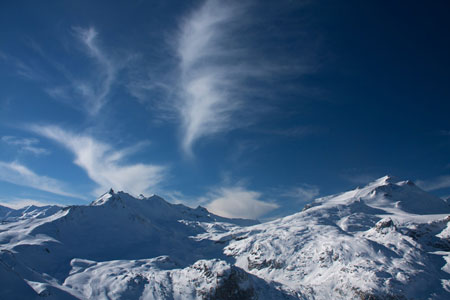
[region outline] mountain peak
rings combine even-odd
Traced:
[[[111,188],[109,191],[103,194],[98,198],[92,202],[91,202],[90,206],[101,206],[116,200],[125,200],[125,201],[130,199],[137,200],[147,199],[142,194],[137,198],[123,191],[113,192],[115,191]]]
[[[307,209],[312,207],[321,206],[332,207],[338,205],[350,205],[356,201],[361,202],[370,207],[382,210],[389,214],[402,214],[406,213],[413,214],[441,214],[450,213],[450,206],[446,201],[424,191],[418,187],[410,180],[402,181],[393,176],[386,175],[368,184],[364,188],[359,188],[346,192],[317,199],[306,207]]]
[[[395,184],[399,182],[400,181],[397,177],[390,175],[386,175],[382,177],[381,177],[366,185],[366,187],[372,187],[383,186],[391,184]]]
[[[103,205],[106,203],[115,196],[115,194],[112,188],[107,192],[105,193],[95,200],[91,202],[90,206],[98,206]]]

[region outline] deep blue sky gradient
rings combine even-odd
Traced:
[[[240,65],[249,57],[272,63],[288,71],[269,75],[263,80],[249,76],[240,83],[246,88],[238,95],[246,105],[235,112],[227,129],[198,139],[193,145],[191,156],[184,152],[181,143],[183,134],[177,114],[156,108],[174,97],[168,88],[145,91],[147,99],[138,99],[129,92],[126,85],[137,78],[150,82],[163,81],[177,72],[178,59],[172,47],[181,23],[204,5],[203,1],[3,1],[0,6],[0,136],[37,139],[35,146],[48,150],[46,154],[34,154],[6,141],[0,142],[0,161],[5,163],[18,162],[39,175],[58,179],[86,199],[63,196],[0,180],[0,201],[8,202],[31,199],[45,203],[84,203],[95,198],[92,192],[98,186],[83,169],[73,163],[74,155],[57,143],[29,129],[33,125],[50,125],[89,136],[120,149],[144,141],[149,142],[128,158],[125,162],[164,165],[167,171],[162,181],[152,189],[164,197],[191,205],[206,204],[214,199],[214,189],[235,186],[260,193],[258,200],[279,204],[279,208],[270,212],[268,216],[285,215],[299,210],[309,198],[296,197],[287,192],[299,188],[318,191],[315,196],[343,191],[386,174],[417,181],[437,195],[444,197],[450,195],[450,161],[450,5],[448,1],[275,1],[269,4],[230,2],[244,6],[246,20],[235,26],[236,34],[225,43],[244,44],[244,55],[226,63]],[[74,28],[96,28],[100,49],[122,64],[100,113],[91,115],[81,108],[76,99],[58,100],[48,94],[47,89],[68,84],[62,73],[66,70],[76,78],[91,78],[97,67],[73,36]],[[436,181],[444,181],[440,188],[431,187]],[[176,190],[178,197],[167,195]],[[255,71],[263,65],[253,64]],[[30,73],[23,74],[24,65]]]

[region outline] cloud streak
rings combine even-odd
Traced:
[[[243,188],[244,187],[222,187],[210,195],[211,200],[205,207],[211,212],[218,215],[231,218],[243,218],[256,219],[279,207],[277,204],[273,203],[265,202],[261,200],[261,193]]]
[[[282,196],[294,199],[298,202],[307,202],[312,200],[317,196],[318,196],[320,191],[318,187],[316,186],[311,185],[307,184],[302,184],[302,185],[295,187],[294,187],[287,191],[281,194],[281,196]]]
[[[31,130],[41,135],[57,142],[74,154],[75,158],[74,163],[87,172],[88,177],[98,184],[98,188],[94,190],[94,194],[98,195],[110,188],[127,191],[136,194],[150,192],[150,189],[155,188],[163,179],[166,171],[166,167],[155,165],[139,163],[131,164],[126,164],[126,158],[143,146],[140,144],[125,149],[117,150],[110,145],[100,141],[88,135],[81,135],[65,130],[56,126],[32,126]]]
[[[44,148],[39,147],[35,146],[39,143],[39,140],[34,138],[21,138],[13,136],[4,136],[1,138],[2,142],[3,142],[9,145],[20,147],[20,151],[25,152],[29,152],[34,154],[37,155],[49,154],[51,152],[50,151]]]
[[[236,70],[225,63],[235,57],[228,45],[228,50],[226,44],[226,28],[230,26],[239,13],[238,9],[225,2],[208,0],[199,9],[195,11],[182,23],[175,49],[179,59],[180,85],[180,101],[176,108],[181,118],[183,135],[182,146],[186,153],[191,153],[193,144],[199,139],[229,129],[231,122],[232,113],[241,106],[239,98],[233,96],[232,88],[237,88],[240,76]]]
[[[75,90],[86,100],[85,105],[86,111],[93,115],[97,114],[107,101],[107,97],[116,78],[117,65],[107,57],[107,56],[98,45],[98,32],[92,27],[86,29],[79,27],[74,27],[74,31],[75,35],[81,42],[84,45],[88,55],[92,58],[98,67],[98,74],[96,71],[96,76],[87,81],[76,81],[72,83]]]
[[[82,198],[75,194],[70,193],[66,192],[67,186],[62,182],[56,179],[45,176],[39,175],[34,172],[25,166],[17,162],[6,162],[0,161],[0,180],[3,181],[22,186],[30,187],[36,189],[59,195],[64,196],[78,198]]]
[[[199,140],[251,124],[262,114],[272,110],[271,105],[257,100],[268,99],[279,100],[283,98],[280,86],[286,89],[289,76],[298,76],[315,72],[317,67],[312,56],[298,57],[298,53],[293,53],[279,47],[279,40],[298,40],[299,34],[266,32],[260,35],[262,21],[260,16],[251,16],[253,5],[231,1],[207,0],[180,23],[179,31],[172,46],[178,60],[177,92],[177,100],[173,101],[174,111],[179,115],[182,147],[187,154],[192,155],[193,148]],[[297,84],[295,88],[296,93],[305,89]],[[280,83],[275,90],[270,88],[274,82]],[[304,132],[296,132],[290,134],[304,134]],[[264,17],[269,17],[269,13]]]
[[[35,51],[43,60],[47,64],[39,63],[35,61],[26,62],[15,58],[11,56],[4,58],[14,64],[17,74],[25,78],[35,81],[43,82],[47,85],[44,89],[50,97],[76,108],[84,111],[91,116],[97,115],[104,105],[108,103],[112,88],[117,81],[117,77],[118,73],[121,68],[121,63],[110,56],[99,44],[99,35],[95,28],[91,27],[87,28],[77,27],[72,27],[72,33],[76,42],[72,43],[79,48],[85,56],[89,57],[92,63],[80,69],[84,72],[84,75],[78,74],[79,70],[68,68],[53,57],[46,54],[44,50],[35,41],[29,40],[29,47]],[[78,57],[71,57],[75,59]]]
[[[42,207],[41,206],[55,205],[63,207],[60,203],[52,202],[46,202],[33,199],[22,198],[18,198],[15,197],[11,198],[0,198],[0,204],[1,206],[5,206],[14,209],[18,209],[23,208],[30,205]]]
[[[436,178],[429,180],[417,180],[416,183],[418,186],[427,191],[432,191],[441,189],[448,188],[450,187],[450,175],[446,175],[444,176],[440,176]]]

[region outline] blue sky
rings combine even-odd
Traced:
[[[421,187],[441,197],[450,196],[450,37],[448,33],[450,6],[447,2],[388,1],[275,1],[263,4],[258,1],[209,1],[17,1],[0,3],[0,202],[13,207],[33,203],[86,204],[110,188],[127,191],[135,195],[157,193],[172,202],[181,202],[191,206],[202,205],[221,215],[264,219],[296,212],[313,198],[354,188],[386,174],[416,181]]]

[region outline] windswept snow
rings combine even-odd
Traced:
[[[450,207],[447,202],[423,191],[408,181],[399,181],[387,176],[360,188],[340,194],[316,199],[300,213],[262,224],[249,220],[223,218],[210,213],[202,207],[192,209],[182,205],[174,205],[157,196],[135,198],[126,193],[110,191],[87,206],[72,206],[43,215],[33,214],[11,219],[0,226],[0,298],[11,299],[98,299],[450,299]]]

